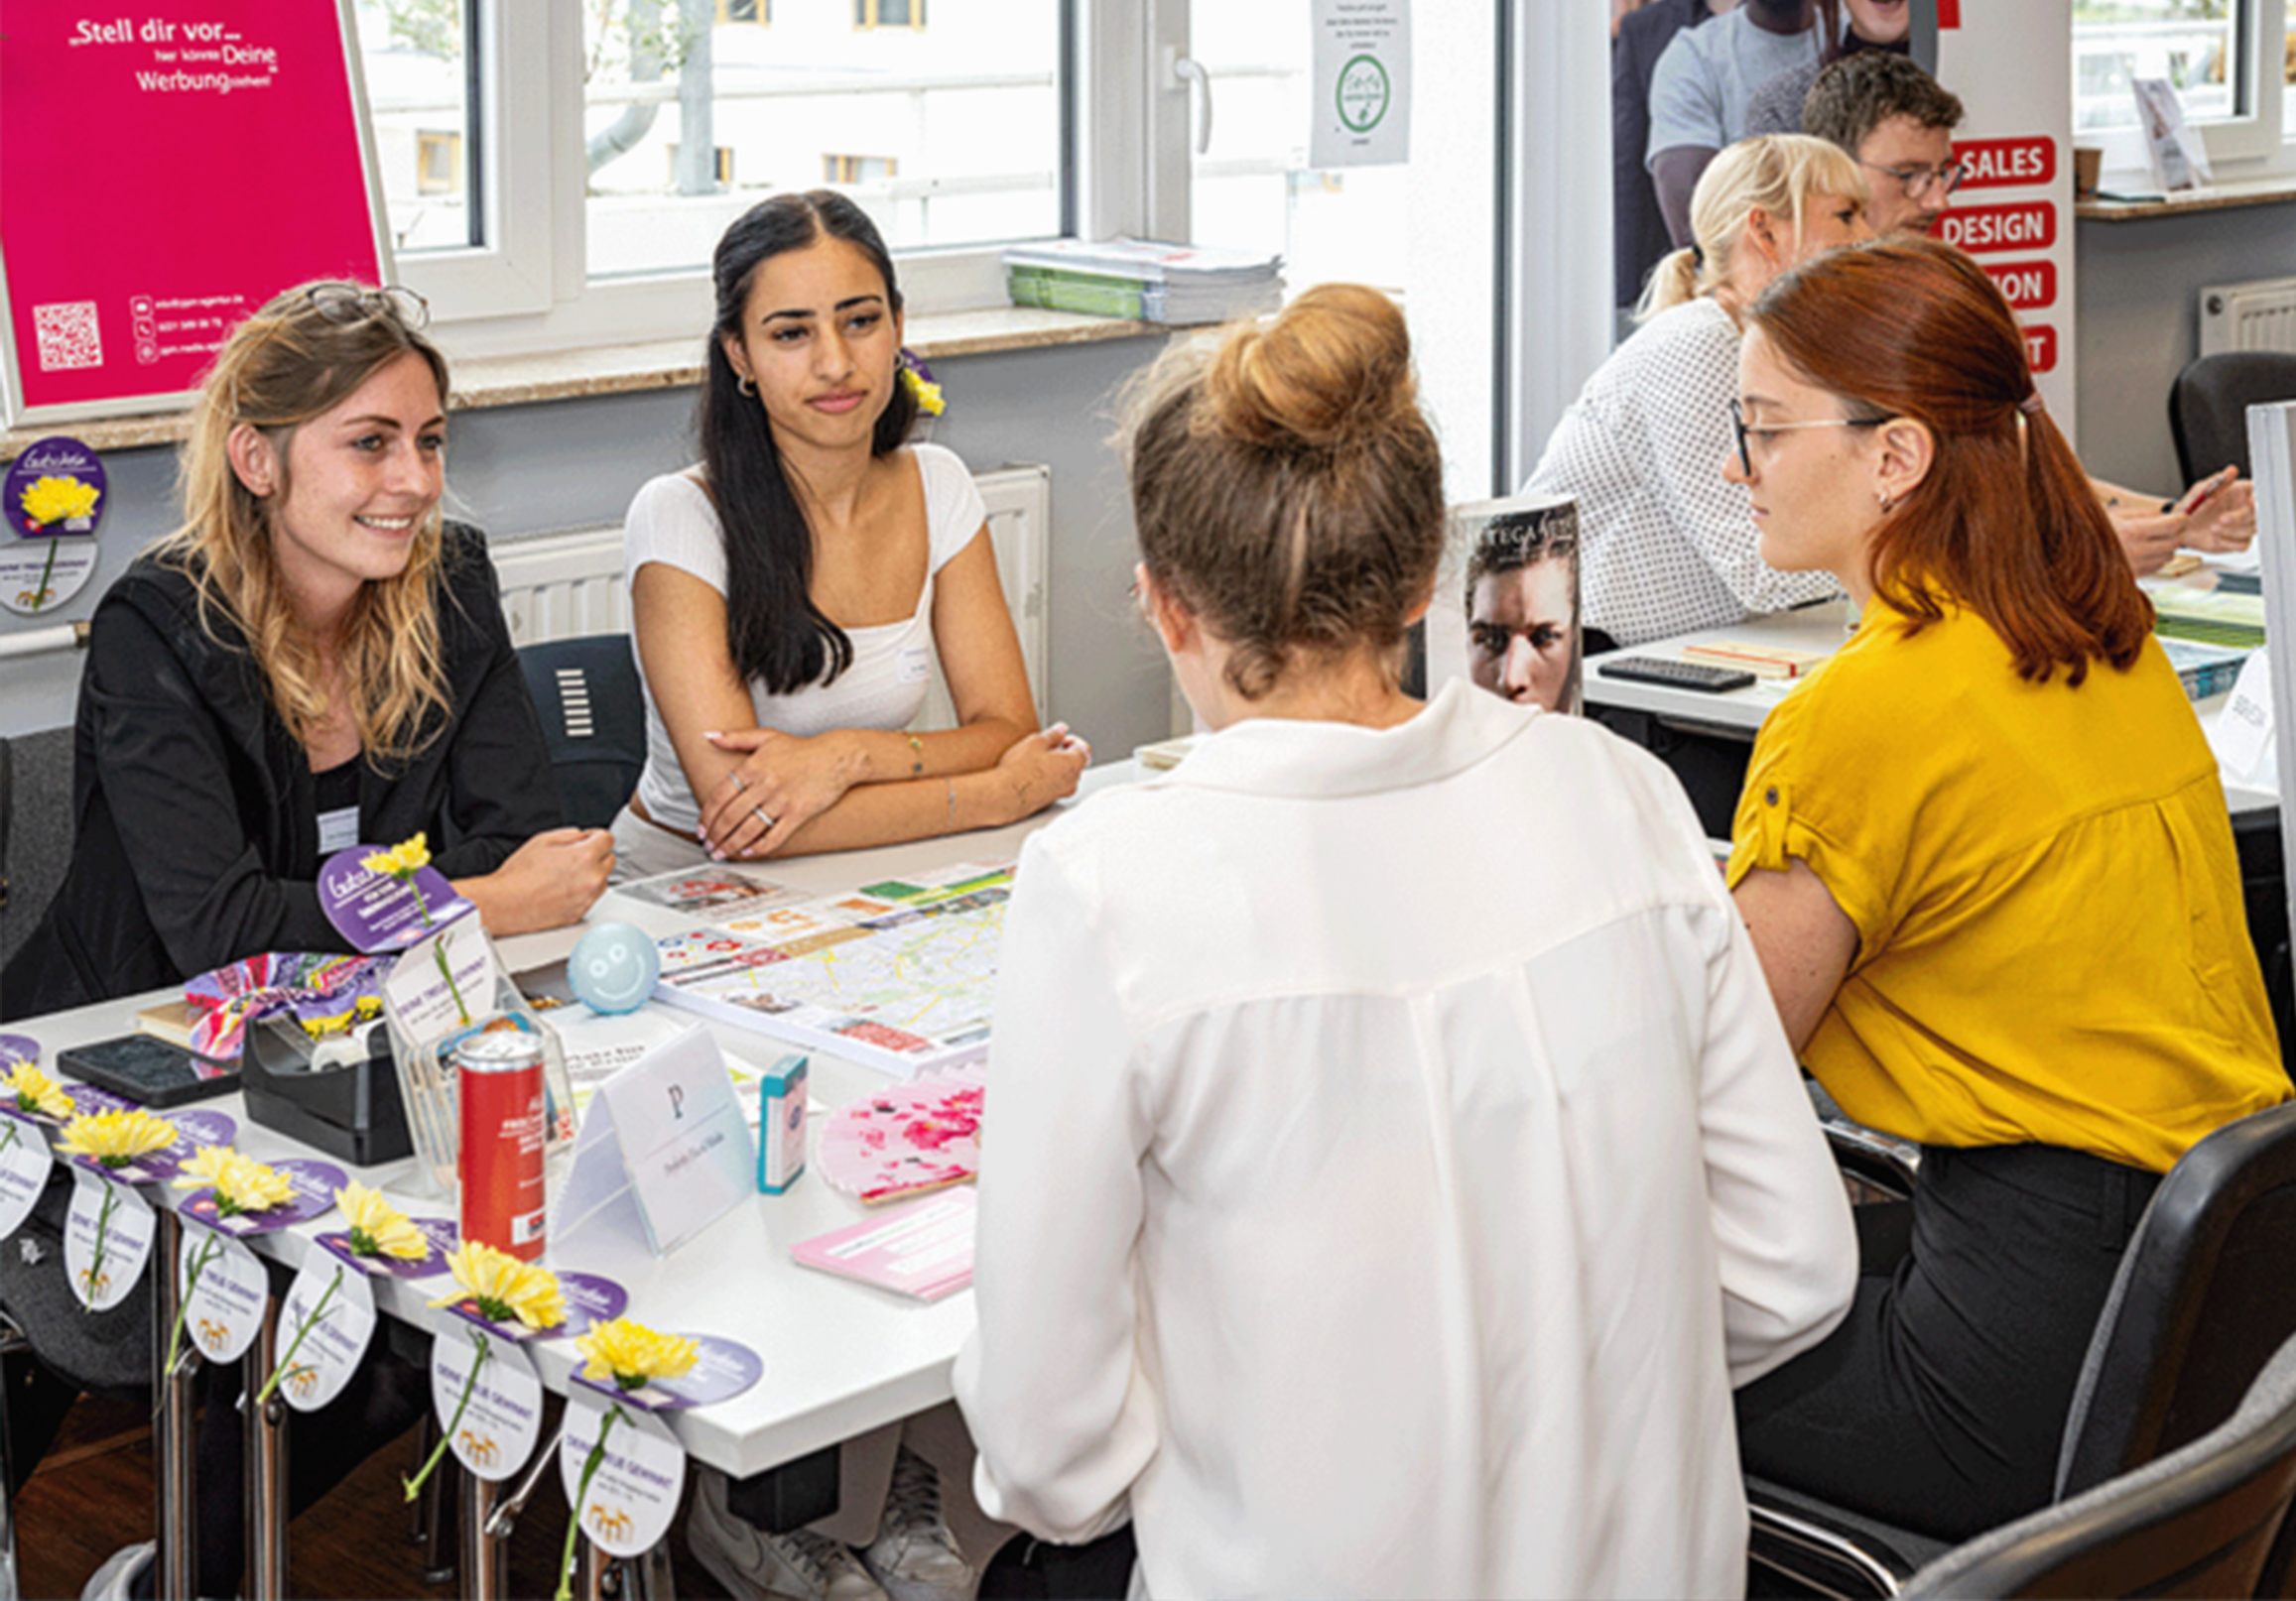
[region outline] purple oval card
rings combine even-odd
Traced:
[[[364,862],[389,847],[361,844],[336,853],[321,865],[318,885],[320,908],[343,937],[364,953],[401,948],[416,942],[473,909],[433,866],[416,868],[409,883],[369,869]]]
[[[288,1180],[294,1195],[287,1203],[257,1212],[221,1216],[213,1188],[196,1189],[178,1202],[177,1211],[237,1238],[266,1233],[320,1215],[334,1206],[333,1193],[347,1181],[342,1169],[317,1159],[287,1158],[270,1165]]]
[[[386,1276],[409,1281],[431,1278],[446,1272],[446,1257],[457,1244],[458,1232],[453,1220],[432,1217],[409,1217],[409,1222],[424,1239],[429,1251],[424,1258],[411,1260],[389,1257],[364,1257],[352,1252],[347,1231],[323,1233],[317,1242],[343,1260],[372,1276]]]
[[[654,1379],[637,1391],[622,1390],[610,1380],[589,1380],[578,1366],[574,1375],[574,1382],[603,1395],[659,1413],[716,1404],[739,1395],[753,1386],[762,1375],[762,1359],[754,1350],[737,1342],[707,1334],[688,1335],[697,1345],[697,1366],[677,1379]]]

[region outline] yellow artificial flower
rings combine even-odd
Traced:
[[[432,1306],[448,1305],[466,1297],[476,1301],[480,1314],[493,1322],[506,1324],[514,1320],[534,1330],[556,1327],[565,1321],[566,1301],[563,1290],[552,1272],[523,1262],[505,1252],[474,1241],[464,1241],[445,1259],[459,1292],[431,1301]]]
[[[947,411],[943,387],[937,382],[923,377],[914,369],[904,364],[900,371],[901,379],[916,399],[920,412],[929,417],[939,418]]]
[[[651,1380],[677,1378],[692,1370],[698,1359],[698,1345],[690,1338],[659,1333],[623,1316],[597,1324],[574,1341],[578,1351],[587,1359],[581,1376],[594,1382],[610,1376],[617,1388],[635,1391]]]
[[[179,1134],[173,1125],[141,1108],[72,1116],[64,1128],[57,1149],[64,1154],[91,1157],[108,1169],[121,1169],[143,1156],[173,1146]]]
[[[239,1153],[229,1146],[201,1145],[173,1181],[176,1188],[213,1187],[219,1215],[227,1217],[269,1210],[291,1203],[295,1193],[288,1178],[267,1165]]]
[[[397,845],[363,857],[362,863],[370,872],[406,881],[420,868],[430,863],[426,832],[420,832]]]
[[[43,476],[27,487],[19,499],[28,520],[44,526],[92,515],[98,498],[96,487],[71,476]]]
[[[378,1191],[354,1182],[335,1192],[335,1202],[349,1220],[349,1242],[354,1256],[386,1256],[409,1261],[421,1260],[428,1254],[428,1243],[406,1216]]]
[[[59,1119],[70,1118],[74,1106],[58,1082],[33,1063],[21,1062],[5,1079],[0,1079],[0,1092],[12,1096],[18,1109],[27,1112],[40,1112]]]

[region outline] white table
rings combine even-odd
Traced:
[[[1706,630],[1589,658],[1583,677],[1583,694],[1588,707],[1614,707],[1649,714],[1671,725],[1718,738],[1750,742],[1771,708],[1802,683],[1800,678],[1757,678],[1751,686],[1718,693],[1605,677],[1599,669],[1606,662],[1639,656],[1684,661],[1683,646],[1731,641],[1831,654],[1850,634],[1849,602],[1839,600],[1751,618],[1726,627]],[[2230,810],[2235,814],[2277,809],[2277,794],[2227,776],[2224,785]],[[2221,694],[2194,705],[2213,744],[2228,695]]]
[[[794,1244],[863,1218],[866,1209],[810,1170],[787,1194],[753,1196],[674,1253],[639,1272],[609,1271],[630,1293],[629,1315],[664,1331],[712,1333],[748,1345],[763,1359],[763,1376],[748,1392],[727,1402],[669,1415],[670,1424],[692,1457],[739,1478],[762,1472],[952,1399],[951,1364],[975,1323],[969,1289],[930,1305],[795,1265]],[[750,864],[774,880],[825,893],[960,862],[1005,859],[1062,807],[1017,825],[872,850]],[[63,1047],[128,1033],[137,1009],[181,996],[164,990],[9,1025],[38,1041],[49,1068]],[[815,1048],[810,1069],[810,1108],[816,1117],[889,1082],[879,1071]],[[416,1282],[373,1280],[378,1312],[433,1330],[452,1315],[425,1304],[449,1287],[444,1277]],[[387,1189],[414,1215],[453,1215],[453,1197],[419,1194],[412,1160],[361,1170],[339,1163],[355,1179]],[[205,1103],[239,1120],[238,1150],[262,1160],[318,1155],[299,1142],[250,1122],[237,1094]],[[251,1242],[264,1254],[295,1269],[341,1218],[334,1212]],[[609,892],[589,921],[625,921],[659,933],[693,925],[690,920]],[[518,972],[566,955],[580,929],[501,940],[505,962]],[[571,1339],[560,1336],[526,1346],[547,1387],[564,1394],[578,1358]],[[767,1063],[788,1047],[761,1034],[714,1023],[710,1030],[732,1056]],[[1086,795],[1142,776],[1129,761],[1092,770],[1081,789]],[[552,1256],[545,1265],[568,1270],[591,1266]]]

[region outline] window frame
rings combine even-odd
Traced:
[[[2236,88],[2244,94],[2250,109],[2234,116],[2192,123],[2203,139],[2215,183],[2236,183],[2296,175],[2296,129],[2286,122],[2285,53],[2290,30],[2286,0],[2235,0],[2233,19],[2247,79]],[[2148,173],[2149,161],[2140,129],[2133,125],[2076,133],[2079,139],[2102,146],[2104,171],[2108,174]],[[2068,72],[2075,69],[2074,42],[2069,36]]]
[[[580,163],[556,154],[580,149],[583,120],[581,10],[570,0],[473,0],[473,98],[465,122],[475,148],[480,246],[409,254],[397,262],[395,279],[427,297],[443,343],[457,357],[511,356],[698,337],[710,320],[712,296],[704,267],[596,282],[587,278],[583,174]],[[1095,237],[1118,233],[1186,237],[1186,84],[1153,82],[1156,39],[1185,35],[1188,0],[1060,0],[1063,62],[1061,232]],[[1006,306],[1000,245],[897,250],[905,301],[911,312],[953,311]]]

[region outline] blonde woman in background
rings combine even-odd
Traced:
[[[1652,760],[1592,723],[1514,704],[1455,677],[1426,705],[1398,688],[1407,629],[1431,604],[1446,525],[1440,452],[1416,400],[1402,314],[1373,290],[1325,285],[1207,357],[1180,351],[1153,372],[1129,434],[1142,602],[1210,738],[1171,774],[1094,798],[1026,844],[1001,955],[977,1244],[977,1332],[956,1365],[983,1508],[1054,1540],[1090,1539],[1130,1519],[1139,1549],[1133,1596],[1723,1595],[1743,1587],[1746,1517],[1730,1422],[1730,1390],[1822,1338],[1848,1304],[1854,1255],[1848,1209],[1753,954],[1680,790]]]
[[[1637,312],[1642,325],[1594,373],[1555,431],[1523,492],[1571,495],[1578,501],[1586,654],[1735,622],[1749,613],[1782,609],[1838,592],[1828,574],[1775,572],[1760,560],[1756,531],[1743,487],[1722,482],[1718,465],[1732,449],[1728,406],[1735,391],[1741,311],[1777,274],[1828,249],[1866,238],[1866,185],[1853,160],[1827,142],[1793,134],[1740,141],[1709,164],[1692,199],[1695,246],[1673,252],[1655,268]]]

